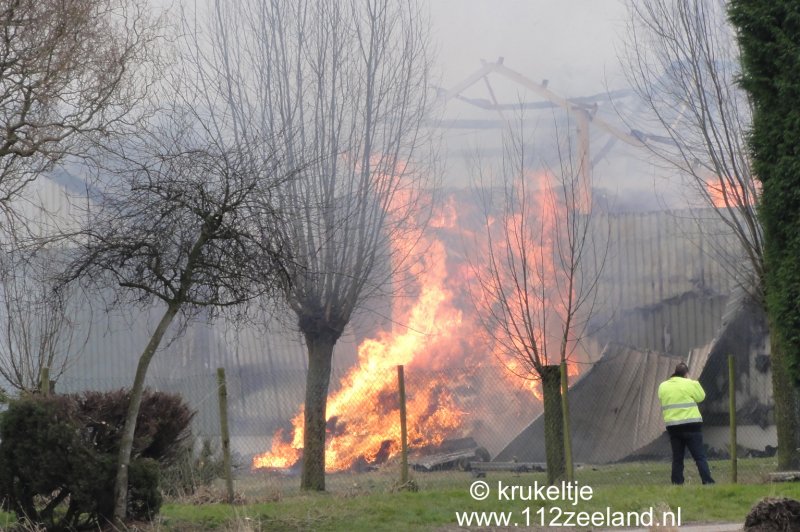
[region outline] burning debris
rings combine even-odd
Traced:
[[[445,441],[473,436],[480,439],[499,434],[511,435],[541,409],[537,381],[524,381],[509,371],[505,355],[486,341],[469,289],[473,271],[462,249],[465,242],[473,242],[475,246],[490,245],[479,237],[482,233],[476,200],[465,193],[453,192],[449,198],[442,213],[430,222],[428,233],[409,242],[396,241],[403,255],[420,257],[410,271],[416,282],[416,298],[394,298],[392,312],[394,330],[381,332],[359,344],[357,365],[345,376],[329,399],[327,407],[326,469],[331,472],[378,465],[397,455],[400,449],[400,422],[398,412],[396,365],[406,365],[407,383],[408,440],[411,451],[440,448],[435,454],[449,454],[441,449]],[[270,451],[254,457],[253,468],[288,468],[297,463],[302,455],[303,437],[303,410],[293,418],[291,431],[280,431],[274,435]],[[452,451],[463,454],[453,460],[465,463],[483,458],[472,449]],[[506,442],[486,439],[490,451],[497,452]],[[573,377],[579,373],[578,365],[570,363],[569,372]],[[485,256],[477,248],[470,253],[475,257]],[[440,455],[441,464],[449,463],[448,458]],[[424,468],[433,462],[427,460],[419,464]]]
[[[489,462],[491,458],[489,452],[484,448],[479,446],[472,437],[444,441],[440,446],[423,448],[416,451],[409,459],[409,465],[416,471],[429,472],[433,471],[457,469],[464,471],[470,470],[470,462]]]
[[[397,325],[360,343],[358,364],[339,384],[328,405],[329,428],[326,463],[329,471],[347,470],[357,463],[373,466],[392,459],[399,451],[399,416],[397,410],[396,364],[406,365],[410,451],[433,448],[447,440],[471,437],[485,447],[495,460],[511,462],[513,455],[527,463],[544,462],[543,443],[543,420],[534,421],[541,412],[534,381],[526,383],[510,373],[481,333],[482,327],[468,290],[472,270],[462,250],[464,241],[481,245],[480,225],[470,222],[476,203],[463,193],[452,193],[442,214],[433,220],[421,246],[425,251],[412,269],[419,287],[415,298],[394,298],[392,315]],[[765,359],[766,330],[748,305],[728,297],[734,280],[684,237],[694,220],[676,221],[672,213],[634,214],[612,215],[610,223],[616,239],[615,261],[606,270],[601,296],[619,309],[617,317],[601,316],[605,324],[582,345],[592,354],[578,353],[570,372],[575,387],[571,393],[574,459],[589,463],[607,463],[635,456],[660,456],[657,438],[664,431],[654,394],[659,381],[675,366],[674,357],[691,355],[710,395],[706,403],[718,413],[727,407],[715,384],[716,362],[704,370],[709,358],[743,349],[741,356]],[[285,430],[274,436],[271,450],[256,458],[253,467],[290,467],[302,456],[303,432],[302,410]],[[762,362],[746,380],[748,390],[758,404],[767,404],[770,377]],[[573,378],[580,367],[589,378]],[[642,399],[629,401],[622,391]],[[598,362],[601,351],[608,356]],[[481,248],[470,253],[481,256]]]

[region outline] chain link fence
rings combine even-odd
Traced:
[[[433,371],[413,366],[404,368],[410,477],[420,486],[467,482],[475,475],[540,475],[545,465],[544,419],[538,390],[525,386],[494,365],[454,371]],[[622,347],[607,353],[578,379],[570,390],[571,432],[577,481],[602,482],[619,474],[627,484],[669,483],[670,450],[656,394],[658,383],[669,375],[674,360],[647,353],[637,367],[631,359],[643,355]],[[236,490],[252,499],[275,498],[299,488],[302,453],[296,431],[302,429],[302,407],[305,396],[305,370],[261,371],[226,367],[228,418]],[[327,403],[327,462],[329,489],[343,491],[396,487],[400,478],[401,423],[397,368],[393,366],[365,371],[334,371]],[[147,385],[156,389],[180,394],[196,412],[192,429],[198,454],[206,441],[213,453],[220,453],[221,432],[217,370],[210,370],[177,376],[152,376]],[[729,430],[724,377],[727,367],[713,368],[719,362],[710,359],[701,380],[708,381],[708,401],[701,406],[705,419],[705,440],[714,475],[723,481],[729,477]],[[755,479],[772,468],[776,437],[770,413],[754,415],[749,399],[737,398],[740,424],[738,434],[741,480]],[[128,382],[67,377],[59,381],[57,392],[111,389],[130,386]],[[694,467],[687,461],[687,481],[692,483]]]

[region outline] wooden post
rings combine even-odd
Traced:
[[[564,428],[564,452],[566,475],[566,479],[569,483],[574,480],[574,469],[572,452],[571,437],[570,415],[568,397],[568,368],[565,360],[562,360],[560,366],[561,388],[562,411]]]
[[[408,484],[408,457],[407,434],[406,403],[406,397],[404,379],[404,365],[397,365],[400,406],[401,449],[401,485]]]
[[[227,393],[225,371],[221,366],[217,371],[219,406],[221,433],[221,437],[223,457],[223,464],[226,483],[228,503],[234,504],[234,494],[232,472],[230,446],[230,438],[228,420],[227,397]]]
[[[737,483],[738,472],[737,459],[738,461],[737,452],[738,447],[737,442],[736,402],[736,388],[735,365],[735,360],[733,355],[728,355],[729,381],[729,412],[730,434],[731,479],[731,483]]]
[[[39,391],[42,395],[47,396],[50,394],[50,386],[51,382],[49,376],[49,367],[42,367],[40,371]]]

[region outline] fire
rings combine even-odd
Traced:
[[[729,178],[716,177],[706,182],[706,192],[714,207],[720,208],[754,206],[761,191],[761,184],[757,181],[753,181],[752,186],[744,186],[744,184]]]
[[[555,201],[553,186],[554,178],[548,172],[525,178],[541,185],[537,190],[518,186],[514,200],[506,209],[504,218],[489,221],[488,228],[491,240],[500,244],[495,246],[492,263],[497,265],[489,275],[493,294],[502,293],[505,301],[502,314],[505,319],[497,320],[495,338],[502,338],[498,354],[510,374],[517,378],[522,378],[526,388],[530,389],[537,399],[543,400],[540,381],[536,378],[535,363],[552,365],[560,363],[563,347],[566,351],[568,377],[579,376],[578,366],[570,361],[570,355],[577,347],[572,339],[562,347],[564,319],[569,313],[568,307],[575,304],[575,293],[559,252],[566,244],[566,236],[562,233],[560,243],[558,232],[565,230],[565,207]],[[585,198],[574,208],[585,211],[587,204]],[[497,305],[496,301],[484,301],[482,305]]]
[[[460,247],[466,242],[477,242],[474,235],[484,231],[477,227],[470,228],[469,215],[475,206],[455,192],[446,199],[441,213],[431,219],[428,233],[419,239],[417,235],[393,243],[410,256],[418,258],[411,268],[417,282],[415,299],[395,298],[392,311],[395,326],[362,341],[358,348],[358,363],[343,378],[327,404],[326,470],[331,471],[345,470],[359,463],[382,463],[399,453],[400,431],[396,365],[406,366],[408,437],[411,448],[440,445],[445,439],[482,434],[491,435],[499,431],[517,432],[537,407],[535,400],[542,396],[536,381],[523,381],[511,374],[499,349],[487,343],[467,289],[474,272]],[[254,457],[253,468],[289,468],[302,457],[303,437],[303,410],[292,419],[292,431],[274,434],[270,451]],[[578,366],[570,363],[569,375],[578,375]],[[409,253],[412,244],[418,251]],[[486,255],[475,251],[477,258]]]
[[[457,335],[462,324],[462,312],[448,304],[454,297],[446,286],[446,251],[442,242],[433,240],[426,247],[426,251],[416,269],[420,272],[420,293],[409,311],[403,328],[395,334],[385,331],[374,338],[365,340],[358,348],[358,364],[343,378],[340,389],[328,400],[329,437],[326,449],[326,467],[332,471],[348,469],[360,458],[371,464],[382,453],[388,456],[396,454],[400,439],[400,421],[396,413],[397,365],[410,365],[424,353],[431,353]],[[435,445],[448,435],[455,433],[461,425],[462,414],[447,388],[431,381],[421,392],[417,390],[407,402],[408,419],[412,420],[409,426],[409,441]],[[253,467],[283,468],[294,464],[301,455],[303,418],[302,413],[293,418],[294,433],[289,441],[280,433],[274,437],[271,451],[255,457]]]
[[[327,413],[330,418],[342,419],[346,429],[333,438],[326,451],[326,462],[332,470],[346,469],[362,455],[368,462],[374,461],[386,441],[394,442],[389,454],[395,454],[400,434],[400,423],[398,415],[392,415],[396,410],[397,402],[375,400],[387,393],[394,397],[397,388],[395,366],[411,364],[418,355],[441,339],[451,337],[461,325],[461,313],[454,309],[445,309],[444,304],[452,297],[443,286],[445,271],[445,251],[441,242],[434,242],[427,251],[430,267],[418,299],[410,311],[406,327],[396,334],[382,333],[378,338],[365,340],[358,348],[358,364],[344,379],[340,390],[329,401]],[[461,414],[455,406],[448,392],[431,385],[421,394],[415,394],[407,406],[409,417],[415,420],[410,427],[409,440],[414,441],[427,434],[441,435],[450,433],[460,425]],[[429,412],[431,404],[438,405],[434,411]],[[352,412],[359,412],[358,417],[353,417]]]
[[[294,437],[294,441],[289,445],[284,444],[284,433],[280,429],[274,436],[272,442],[272,452],[256,456],[253,461],[253,468],[288,468],[296,464],[302,455],[303,437],[303,431],[302,426],[303,420],[302,413],[293,420],[293,425],[300,428],[295,430]]]
[[[540,381],[531,377],[526,379],[521,379],[520,375],[530,375],[530,370],[514,359],[510,359],[505,362],[508,372],[517,383],[522,382],[522,387],[530,392],[540,402],[544,400]],[[567,360],[567,374],[571,385],[573,382],[573,377],[580,377],[580,370],[578,365],[573,361]]]

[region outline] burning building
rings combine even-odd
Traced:
[[[627,459],[669,456],[656,392],[659,383],[668,377],[678,360],[686,360],[709,394],[704,405],[708,444],[723,449],[727,431],[727,355],[737,356],[741,444],[759,451],[774,443],[767,335],[764,317],[728,273],[725,262],[709,253],[710,237],[718,243],[721,223],[708,211],[663,211],[650,213],[606,214],[599,225],[608,227],[612,238],[598,288],[598,304],[580,354],[571,360],[573,386],[570,392],[574,454],[578,462],[601,463]],[[465,261],[463,247],[472,228],[466,215],[476,205],[468,193],[451,193],[444,215],[433,223],[424,260],[419,265],[417,296],[394,310],[400,324],[360,343],[357,364],[342,378],[330,399],[327,465],[333,471],[384,462],[399,451],[399,420],[397,406],[395,365],[404,364],[410,376],[409,422],[411,447],[436,453],[445,441],[469,437],[498,461],[545,462],[543,418],[538,390],[511,374],[480,332],[481,326],[465,287],[474,273]],[[274,435],[271,449],[253,460],[254,468],[290,468],[302,458],[302,412],[298,412],[289,429]],[[697,218],[710,215],[699,232]]]
[[[709,393],[704,408],[708,443],[721,448],[727,417],[727,354],[736,355],[740,443],[758,451],[775,444],[766,325],[759,309],[748,300],[727,267],[739,259],[718,254],[737,247],[713,211],[661,209],[642,178],[643,169],[629,166],[634,157],[603,158],[612,146],[602,105],[588,98],[558,98],[544,86],[534,92],[548,97],[530,108],[574,107],[579,110],[578,132],[585,142],[602,147],[590,162],[598,175],[619,176],[624,192],[613,194],[614,182],[595,181],[594,200],[605,212],[598,222],[607,228],[610,242],[598,288],[598,303],[587,337],[571,361],[570,399],[575,460],[593,463],[666,455],[662,423],[655,394],[658,383],[669,375],[678,359],[686,360]],[[328,412],[327,466],[334,471],[384,463],[399,451],[399,428],[396,365],[406,366],[410,439],[413,450],[429,452],[448,448],[445,441],[473,441],[496,460],[545,461],[538,383],[514,376],[486,341],[469,286],[485,250],[480,249],[478,203],[464,184],[444,191],[442,206],[412,254],[411,270],[416,281],[407,295],[377,302],[360,315],[336,347]],[[155,358],[148,385],[182,393],[199,412],[195,430],[202,436],[217,437],[215,367],[227,367],[233,449],[248,459],[254,468],[292,468],[302,457],[302,404],[306,354],[300,336],[279,316],[270,328],[195,322]],[[95,330],[114,334],[94,334],[59,384],[59,390],[118,388],[130,384],[141,339],[151,328],[156,315],[145,312],[137,316],[79,317]],[[459,91],[450,91],[450,98],[466,105],[490,105]],[[614,137],[630,151],[642,140],[626,133]],[[467,124],[454,120],[441,124],[453,128],[485,126],[470,117]],[[496,64],[483,69],[516,76],[514,72]],[[449,156],[458,157],[457,149],[451,146]]]
[[[723,448],[719,430],[727,416],[727,354],[737,357],[742,444],[758,451],[774,443],[767,334],[762,313],[741,290],[732,269],[741,269],[741,258],[734,255],[738,245],[714,210],[658,208],[658,200],[642,201],[641,172],[624,172],[636,190],[611,195],[615,183],[607,181],[594,190],[595,202],[606,208],[602,223],[608,230],[610,244],[598,286],[597,305],[589,329],[569,367],[574,385],[570,393],[575,460],[600,463],[645,456],[664,456],[663,424],[656,395],[658,383],[668,377],[678,360],[687,360],[709,393],[704,412],[709,427],[707,442]],[[391,310],[395,325],[360,343],[357,363],[331,397],[328,462],[332,470],[346,469],[353,463],[382,461],[398,451],[399,420],[393,412],[393,365],[405,364],[410,372],[424,375],[418,384],[423,400],[411,408],[412,446],[433,447],[447,439],[472,438],[500,460],[544,461],[544,433],[537,387],[509,373],[509,367],[480,334],[481,325],[467,291],[473,271],[464,255],[481,256],[480,250],[464,248],[476,242],[467,215],[476,205],[463,191],[449,194],[444,211],[431,225],[425,253],[418,265],[418,292],[413,302],[402,302]],[[563,108],[573,117],[566,127],[575,127],[581,168],[597,167],[618,140],[630,148],[641,148],[647,140],[644,133],[617,130],[593,98],[567,99],[509,69],[500,61],[485,65],[452,90],[441,90],[442,99],[498,113],[499,121],[470,116],[440,121],[447,128],[492,129],[508,123],[503,113],[513,109],[498,102],[496,85],[489,100],[466,94],[467,89],[492,74],[500,74],[542,98],[540,102],[516,104],[516,109]],[[271,449],[255,458],[253,467],[285,467],[300,460],[303,416],[298,412],[289,428],[273,437]],[[592,158],[588,146],[603,142],[601,152]],[[622,167],[611,164],[604,174],[613,174]]]
[[[706,441],[712,448],[725,449],[728,441],[728,355],[735,356],[739,444],[757,454],[776,444],[772,404],[768,335],[764,313],[737,284],[722,257],[717,260],[709,252],[709,238],[720,239],[719,232],[708,231],[716,221],[712,215],[704,222],[706,231],[698,231],[696,217],[714,213],[659,212],[611,216],[616,256],[606,267],[601,290],[609,304],[599,316],[594,336],[604,347],[602,354],[570,391],[574,459],[586,463],[604,463],[627,459],[668,457],[669,451],[657,395],[658,384],[669,377],[678,361],[688,362],[691,377],[699,379],[708,395],[701,408],[706,426]],[[539,418],[527,426],[496,456],[498,460],[544,461],[543,419]]]

